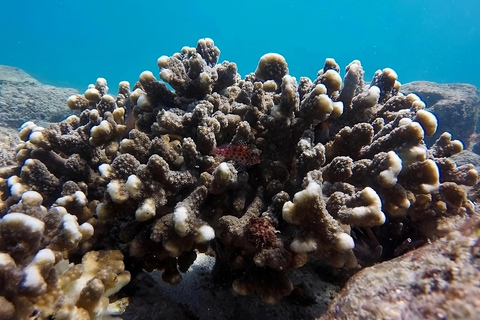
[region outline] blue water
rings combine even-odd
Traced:
[[[335,58],[343,69],[353,59],[361,60],[366,72],[366,79],[370,80],[375,70],[390,67],[396,70],[402,83],[417,80],[427,80],[444,83],[453,82],[471,83],[480,88],[480,0],[416,0],[378,1],[339,0],[333,1],[308,0],[285,1],[236,0],[132,1],[37,1],[3,1],[0,5],[0,63],[20,67],[44,83],[72,87],[82,91],[98,77],[105,77],[115,94],[118,81],[127,80],[134,83],[142,71],[150,70],[158,74],[156,59],[162,55],[171,55],[185,46],[195,46],[198,38],[211,37],[222,51],[220,60],[236,61],[242,76],[254,71],[259,58],[266,52],[277,52],[286,57],[292,75],[314,77],[327,57]]]

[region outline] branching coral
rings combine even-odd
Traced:
[[[68,252],[78,251],[80,245],[92,237],[94,230],[92,225],[86,221],[79,226],[77,216],[68,213],[64,207],[54,205],[48,210],[40,204],[45,200],[37,191],[27,191],[22,194],[19,203],[11,206],[9,211],[0,220],[0,294],[10,308],[1,315],[6,319],[26,319],[32,317],[47,319],[53,317],[57,319],[102,319],[122,312],[128,304],[128,300],[122,300],[110,304],[108,297],[117,292],[130,280],[129,271],[124,271],[123,256],[120,251],[108,251],[102,252],[90,251],[84,255],[82,263],[74,265],[65,260]],[[81,205],[85,205],[85,195],[78,190],[72,198]]]
[[[196,48],[184,47],[180,53],[158,58],[159,77],[173,87],[171,91],[149,71],[142,72],[131,92],[129,83],[121,82],[118,97],[109,96],[106,80],[101,78],[82,95],[73,96],[66,102],[70,108],[81,110],[80,114],[44,129],[27,122],[19,131],[23,142],[17,149],[18,166],[3,171],[0,188],[2,196],[0,229],[3,273],[16,280],[3,288],[2,295],[19,313],[16,297],[25,290],[41,294],[55,288],[70,296],[70,289],[62,287],[62,277],[71,273],[78,279],[83,279],[77,265],[62,273],[57,267],[61,259],[84,255],[83,267],[96,254],[113,263],[97,263],[101,276],[90,271],[91,281],[82,280],[76,309],[98,318],[97,309],[109,310],[104,299],[128,280],[118,252],[100,253],[93,251],[102,248],[122,250],[137,266],[149,270],[163,270],[163,280],[173,284],[179,282],[199,252],[206,252],[212,243],[218,264],[233,269],[232,286],[240,295],[257,292],[266,303],[275,303],[293,289],[285,271],[303,266],[310,259],[320,259],[338,268],[356,268],[375,247],[384,247],[382,259],[391,256],[395,246],[411,236],[425,241],[440,236],[450,228],[448,216],[460,221],[474,213],[462,185],[475,185],[479,176],[472,166],[456,167],[447,157],[463,149],[447,132],[429,149],[422,140],[436,131],[437,121],[434,115],[424,110],[425,104],[415,95],[403,95],[395,72],[388,68],[378,71],[369,85],[364,85],[362,65],[356,60],[347,66],[343,82],[338,64],[329,58],[315,80],[290,77],[285,59],[277,54],[263,55],[255,72],[240,80],[234,63],[217,63],[220,52],[211,39],[201,39]],[[114,285],[102,272],[118,275]],[[389,235],[391,227],[401,231],[405,224],[412,228]],[[234,148],[241,149],[240,155],[226,156]],[[135,129],[125,124],[134,114]],[[30,307],[40,308],[30,294]],[[57,280],[49,279],[55,269]]]

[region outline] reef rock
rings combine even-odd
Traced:
[[[463,151],[459,153],[452,156],[451,159],[459,166],[467,164],[472,164],[477,168],[475,169],[480,170],[480,155],[477,154],[469,150],[463,150]]]
[[[3,167],[13,165],[16,163],[15,152],[15,147],[20,141],[18,137],[18,132],[12,128],[6,127],[0,127],[0,168]]]
[[[480,109],[479,90],[474,85],[459,83],[443,84],[425,81],[415,81],[402,85],[402,92],[406,94],[414,93],[420,97],[427,105],[427,109],[435,114],[439,120],[438,132],[432,136],[425,139],[427,145],[432,145],[442,132],[449,132],[464,143],[467,148],[472,134],[478,133],[479,124],[478,123],[478,114]]]
[[[392,260],[364,269],[352,277],[347,284],[338,294],[329,306],[328,310],[319,320],[361,319],[363,320],[374,319],[477,319],[480,311],[480,242],[479,238],[480,226],[480,221],[478,217],[470,220],[460,229],[437,241]]]
[[[49,85],[44,85],[19,68],[10,66],[0,65],[0,126],[7,126],[17,129],[24,121],[34,121],[39,125],[45,126],[52,122],[60,121],[72,113],[65,109],[65,101],[69,96],[78,92],[76,89],[68,88],[61,88]]]

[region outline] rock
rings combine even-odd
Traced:
[[[11,128],[6,127],[4,128],[0,127],[0,168],[16,164],[15,155],[15,148],[21,140],[18,137],[18,132]]]
[[[364,269],[353,276],[342,289],[329,306],[327,311],[319,320],[334,319],[439,319],[477,319],[480,311],[480,220],[478,216],[469,220],[458,230],[452,232],[447,236],[392,260]]]
[[[463,151],[449,158],[455,162],[457,166],[461,166],[467,164],[473,164],[478,172],[480,172],[480,155],[468,150],[463,150]],[[468,193],[468,199],[474,202],[475,205],[478,206],[480,205],[480,181],[477,184],[471,187],[465,187]]]
[[[439,125],[436,134],[429,138],[425,138],[427,145],[431,145],[443,132],[451,132],[453,139],[461,140],[464,144],[466,148],[473,133],[474,134],[477,127],[477,119],[480,108],[479,91],[475,86],[468,84],[455,83],[451,84],[441,84],[425,81],[416,81],[401,85],[401,90],[404,94],[415,93],[426,103],[427,109],[435,114],[439,121]]]
[[[24,121],[34,121],[37,125],[44,126],[51,122],[58,122],[72,113],[66,106],[66,100],[70,95],[78,93],[77,89],[67,88],[61,88],[42,84],[22,70],[15,67],[0,65],[0,126],[13,128],[17,129]]]
[[[32,77],[27,73],[21,69],[15,67],[3,65],[0,65],[0,82],[2,83],[6,82],[17,83],[25,83],[33,85],[41,85],[41,83],[37,80]]]
[[[467,164],[473,164],[477,170],[478,171],[480,172],[480,155],[468,150],[463,150],[463,151],[450,157],[451,161],[452,160],[459,166]]]

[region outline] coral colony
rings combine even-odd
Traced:
[[[446,158],[462,150],[462,144],[446,132],[428,149],[422,138],[436,132],[437,118],[425,109],[425,105],[415,94],[403,95],[395,72],[388,68],[376,72],[371,83],[364,83],[362,65],[356,60],[347,66],[342,80],[338,63],[328,58],[314,81],[302,76],[298,80],[289,75],[286,61],[280,54],[269,53],[260,58],[256,71],[241,78],[234,62],[218,62],[220,52],[211,39],[200,39],[196,48],[186,47],[171,57],[163,56],[158,59],[160,82],[150,71],[143,71],[131,90],[129,82],[121,82],[116,96],[108,94],[107,80],[100,78],[82,94],[69,97],[67,106],[81,112],[45,129],[29,122],[21,127],[19,135],[23,142],[17,146],[17,166],[1,168],[0,175],[0,319],[48,318],[63,319],[101,319],[120,314],[128,303],[127,298],[117,300],[109,298],[129,282],[130,276],[123,263],[127,258],[133,270],[161,270],[163,280],[172,284],[179,283],[199,252],[214,255],[218,266],[231,270],[233,290],[242,295],[257,293],[265,303],[275,303],[292,292],[292,284],[285,273],[315,259],[337,268],[355,269],[392,256],[406,239],[427,241],[443,235],[474,213],[463,186],[473,186],[479,178],[472,165],[457,166]]]

